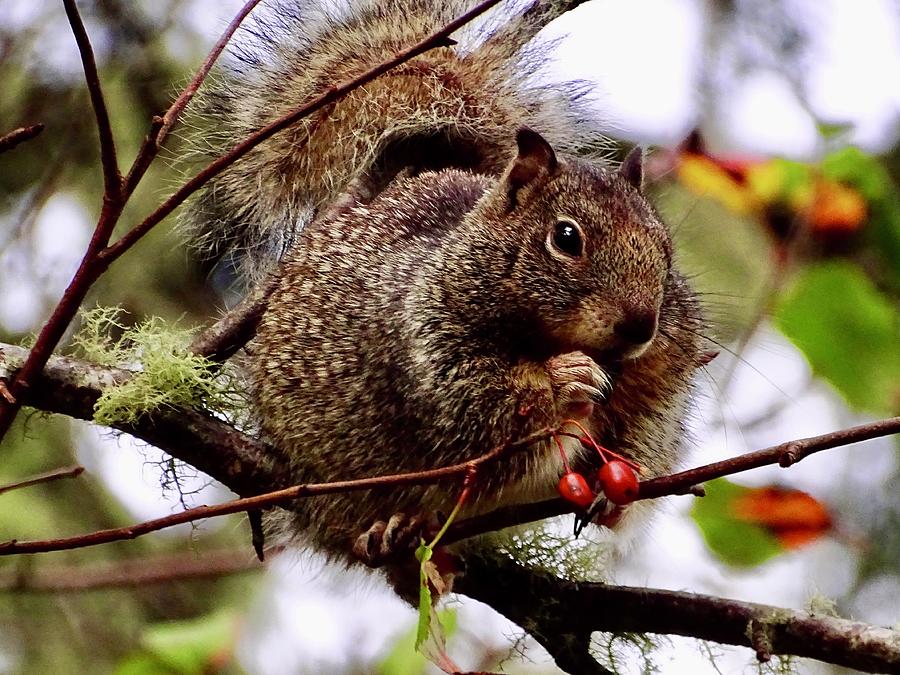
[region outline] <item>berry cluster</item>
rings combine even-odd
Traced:
[[[572,423],[578,427],[583,435],[577,438],[586,447],[596,449],[603,463],[597,473],[595,487],[602,491],[608,501],[618,506],[623,506],[631,503],[637,498],[639,490],[639,482],[637,477],[640,467],[629,460],[605,448],[597,443],[581,424],[574,420],[567,420],[564,424]],[[585,476],[571,469],[558,435],[554,435],[562,460],[564,472],[558,484],[558,492],[566,500],[585,512],[596,500],[596,494],[591,488]]]

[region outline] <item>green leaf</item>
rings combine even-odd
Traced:
[[[133,655],[122,662],[116,670],[116,675],[137,675],[163,673],[182,675],[202,675],[212,670],[211,665],[223,654],[229,654],[234,638],[236,615],[230,611],[223,611],[193,620],[170,622],[150,626],[142,637],[143,654]]]
[[[705,484],[706,496],[695,501],[691,515],[699,527],[709,549],[720,559],[727,564],[738,567],[756,566],[784,552],[784,548],[775,536],[762,527],[739,519],[732,512],[732,503],[749,492],[749,488],[738,485],[724,479],[718,479]]]
[[[854,408],[877,412],[892,412],[896,407],[900,390],[900,318],[896,307],[879,292],[858,267],[846,262],[828,262],[808,267],[781,298],[775,313],[776,325],[803,353],[815,373],[830,382]]]
[[[826,178],[851,185],[865,198],[869,206],[869,223],[865,230],[872,252],[879,257],[887,278],[896,290],[900,290],[900,192],[892,182],[889,172],[879,160],[854,147],[846,147],[827,156],[822,162],[821,171]]]
[[[422,544],[416,554],[418,558],[420,550],[424,554],[420,559],[420,579],[418,615],[418,620],[415,643],[415,649],[419,650],[429,636],[432,628],[431,624],[432,600],[431,593],[424,567],[425,564],[430,557],[431,551],[429,547]],[[422,551],[423,547],[427,551]]]
[[[824,178],[851,185],[861,193],[867,201],[876,201],[884,198],[890,189],[891,183],[888,173],[878,160],[855,147],[850,146],[842,148],[830,154],[822,160],[820,168]]]
[[[387,657],[379,665],[376,672],[380,675],[423,675],[426,671],[427,657],[415,649],[415,642],[418,625],[399,637]],[[456,611],[452,609],[443,609],[436,614],[443,628],[445,634],[448,638],[455,633],[457,625],[457,618]]]

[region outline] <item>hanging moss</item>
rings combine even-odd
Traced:
[[[94,406],[94,422],[105,426],[134,423],[140,417],[162,407],[191,407],[207,409],[232,419],[240,408],[240,397],[235,385],[235,375],[218,364],[192,353],[188,348],[194,331],[166,324],[162,319],[153,317],[132,326],[126,326],[120,320],[122,309],[114,307],[99,307],[83,314],[83,326],[73,342],[86,358],[98,363],[132,370],[135,374],[122,384],[105,390]],[[111,334],[120,332],[120,338],[113,338]]]

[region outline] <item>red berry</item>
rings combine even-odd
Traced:
[[[624,462],[619,460],[614,460],[605,464],[599,469],[598,476],[599,481],[605,495],[613,503],[619,505],[629,504],[637,498],[639,490],[639,485],[637,477],[633,469]]]
[[[583,475],[571,471],[564,474],[561,478],[558,485],[558,492],[566,500],[582,509],[586,509],[594,501],[594,496]]]

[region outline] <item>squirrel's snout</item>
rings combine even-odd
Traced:
[[[658,326],[658,313],[656,309],[643,307],[631,309],[625,312],[623,317],[613,325],[613,333],[623,344],[623,352],[625,356],[632,357],[638,356],[645,350],[649,343],[655,336]]]

